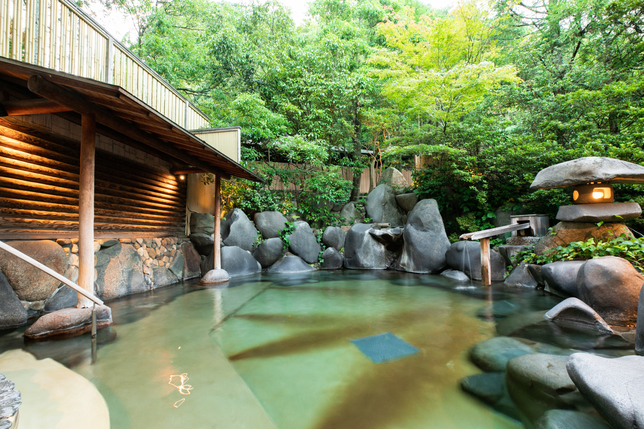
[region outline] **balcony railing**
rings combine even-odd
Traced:
[[[0,0],[0,56],[55,70],[120,86],[178,125],[189,130],[209,127],[209,118],[193,105],[164,79],[115,39],[103,28],[79,8],[67,0]]]

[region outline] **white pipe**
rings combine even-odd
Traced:
[[[98,298],[63,276],[37,261],[14,248],[5,243],[0,240],[0,248],[14,255],[28,263],[36,267],[44,272],[69,286],[77,292],[98,305],[104,305],[103,301]]]

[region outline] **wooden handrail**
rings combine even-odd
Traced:
[[[519,224],[515,224],[492,228],[480,231],[472,232],[463,234],[458,238],[466,240],[477,240],[485,238],[489,238],[498,235],[504,234],[510,232],[527,229],[531,227],[530,223],[521,223]]]
[[[104,305],[103,301],[98,298],[93,294],[85,290],[73,282],[53,270],[16,249],[5,243],[0,240],[0,248],[10,253],[44,272],[62,282],[97,305]]]

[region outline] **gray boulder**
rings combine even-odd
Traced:
[[[589,305],[611,325],[630,326],[636,325],[639,295],[644,283],[644,278],[627,260],[617,257],[607,256],[589,260],[584,263],[579,270],[577,281],[577,285],[579,292],[579,298]]]
[[[644,355],[644,296],[644,286],[640,292],[638,304],[637,322],[636,331],[636,339],[635,350],[636,354],[641,356]]]
[[[248,251],[236,246],[227,246],[222,248],[221,253],[221,263],[222,269],[226,271],[231,278],[241,276],[260,273],[262,269],[261,265]]]
[[[419,202],[409,215],[403,234],[404,242],[402,252],[396,268],[409,272],[420,273],[438,273],[446,266],[446,252],[451,248],[436,201],[432,199],[426,199]],[[451,267],[462,271],[462,269]]]
[[[261,243],[256,249],[253,254],[254,258],[260,263],[263,268],[267,268],[274,264],[282,257],[284,244],[280,238],[269,238]]]
[[[142,292],[148,290],[143,273],[143,263],[140,256],[134,248],[134,247],[128,244],[122,244],[100,251],[103,252],[116,252],[115,256],[109,260],[106,266],[97,269],[98,275],[96,282],[98,289],[98,295],[106,300]]]
[[[81,332],[88,332],[91,328],[92,308],[66,308],[45,315],[41,317],[25,331],[24,336],[28,338],[41,338]],[[112,325],[112,320],[111,309],[106,306],[96,306],[97,318],[97,328],[99,329]]]
[[[60,282],[32,265],[5,251],[0,249],[0,269],[4,274],[19,298],[25,301],[36,301],[48,299],[59,286]],[[68,265],[67,257],[62,247],[53,241],[47,240],[39,241],[10,241],[6,243],[36,260],[49,268],[62,275],[66,272]]]
[[[457,270],[447,269],[440,273],[440,275],[460,282],[466,282],[470,281],[470,279],[466,274],[462,272]]]
[[[0,330],[13,328],[27,323],[27,310],[24,308],[16,294],[2,272],[0,272]]]
[[[566,206],[560,206],[555,219],[562,221],[575,222],[590,222],[594,223],[601,222],[622,222],[640,217],[642,213],[642,209],[638,203],[633,202],[631,203],[607,203],[585,204],[578,204]]]
[[[191,234],[200,233],[208,235],[212,235],[214,232],[214,216],[208,213],[191,213],[190,218],[190,230]]]
[[[580,268],[587,261],[556,261],[558,262],[549,263],[542,266],[541,271],[546,284],[547,290],[556,295],[564,297],[579,297],[579,293],[577,289],[577,276]]]
[[[203,233],[192,233],[189,237],[194,247],[200,255],[208,256],[213,252],[214,248],[214,238],[210,235]]]
[[[450,268],[465,272],[472,280],[482,280],[481,270],[480,245],[478,242],[466,241],[460,241],[452,244],[446,251],[445,256],[447,264]],[[490,253],[492,281],[499,282],[504,280],[506,269],[505,262],[503,258],[494,247]]]
[[[324,231],[322,238],[323,243],[327,248],[332,247],[339,251],[343,249],[346,236],[346,232],[342,228],[333,226],[328,226]]]
[[[397,169],[393,167],[388,167],[382,174],[380,179],[379,184],[385,184],[395,189],[402,189],[410,187],[409,183],[402,173]]]
[[[559,409],[553,409],[545,412],[541,418],[535,423],[535,429],[612,429],[603,419],[583,412]]]
[[[246,215],[241,209],[234,209],[227,213],[225,218],[221,225],[221,236],[225,246],[235,246],[251,252],[254,244],[257,239],[258,232]]]
[[[183,272],[185,264],[184,258],[181,252],[175,252],[174,256],[170,262],[170,266],[168,268],[172,274],[177,277],[177,282],[184,278]]]
[[[363,218],[363,214],[357,207],[355,202],[350,202],[343,206],[340,212],[340,217],[345,219],[345,224],[352,224],[362,219]]]
[[[159,288],[164,287],[178,282],[179,278],[172,271],[165,267],[152,266],[153,276],[153,288]]]
[[[537,281],[533,278],[526,264],[520,264],[514,268],[508,277],[504,280],[504,284],[515,287],[519,287],[536,288],[538,285]]]
[[[286,217],[281,213],[277,211],[267,211],[265,212],[257,213],[254,218],[255,224],[257,228],[265,239],[275,238],[279,237],[280,230],[283,230],[287,221]]]
[[[584,353],[576,353],[571,356],[567,366],[569,375],[578,389],[584,396],[615,429],[623,429],[640,428],[644,427],[644,390],[641,386],[644,382],[644,357],[638,356],[632,356],[610,359]]]
[[[463,390],[471,394],[500,412],[505,414],[517,420],[521,419],[518,411],[510,398],[506,387],[505,376],[505,372],[491,372],[489,373],[477,374],[465,377],[461,381],[461,386]]]
[[[492,338],[475,345],[471,350],[470,355],[470,360],[482,370],[488,372],[505,371],[507,362],[514,358],[534,352],[531,347],[515,339],[501,336]]]
[[[396,195],[396,201],[401,209],[407,213],[411,212],[414,208],[418,202],[418,198],[416,194],[412,192],[413,193],[408,193]]]
[[[333,247],[329,247],[323,252],[322,256],[323,262],[320,267],[321,269],[328,270],[335,270],[343,268],[344,259],[342,255]]]
[[[215,284],[228,282],[230,280],[230,276],[226,270],[220,269],[212,269],[207,271],[200,281],[200,284],[206,285],[210,285]]]
[[[201,259],[199,254],[194,247],[191,242],[186,242],[181,244],[180,248],[183,255],[184,262],[183,273],[183,279],[189,279],[201,276],[201,272],[200,267]]]
[[[384,184],[380,184],[367,196],[366,209],[367,215],[375,223],[388,223],[392,226],[403,226],[402,214],[397,204],[394,191],[390,186]]]
[[[520,245],[511,245],[507,244],[496,247],[499,252],[503,258],[506,266],[516,266],[517,264],[515,259],[517,254],[522,251],[527,250],[530,246]]]
[[[313,271],[314,269],[303,261],[300,257],[293,255],[286,255],[266,271],[271,274],[276,273],[282,274],[295,273],[299,273],[304,272]]]
[[[44,307],[44,312],[48,313],[67,308],[76,306],[78,302],[78,293],[66,285],[62,285],[62,286],[58,288],[50,298],[46,300]]]
[[[289,235],[288,239],[290,243],[289,249],[293,253],[301,258],[308,263],[317,263],[319,255],[321,251],[321,247],[308,223],[301,221],[297,221],[295,224],[295,231]]]
[[[599,335],[615,334],[610,327],[594,310],[582,301],[576,298],[571,297],[558,304],[545,314],[544,318],[549,321],[558,325],[592,333]]]
[[[369,230],[369,234],[376,240],[387,246],[395,243],[402,237],[403,233],[403,229],[399,227],[389,228],[383,228],[376,225]]]
[[[354,224],[346,235],[344,258],[344,267],[350,269],[387,269],[390,263],[385,246],[381,243],[375,240],[369,233],[372,225],[364,224]]]
[[[529,189],[543,189],[581,185],[593,182],[605,182],[612,181],[615,183],[644,183],[644,167],[633,163],[606,157],[585,157],[554,165],[542,170],[538,173]]]

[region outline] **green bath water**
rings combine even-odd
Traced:
[[[529,311],[553,306],[553,298],[497,285],[487,289],[477,285],[461,285],[443,277],[392,272],[367,272],[343,271],[279,277],[253,276],[233,280],[228,287],[200,288],[195,281],[108,303],[112,308],[115,325],[100,332],[97,362],[91,365],[88,335],[68,339],[24,344],[19,330],[0,337],[0,352],[13,348],[22,348],[39,358],[52,357],[92,381],[108,403],[112,429],[170,428],[390,429],[415,428],[516,428],[522,426],[461,391],[459,380],[465,376],[481,372],[467,360],[470,346],[495,335],[495,324],[490,312],[493,301],[505,300]],[[419,353],[390,362],[375,364],[349,340],[390,332],[419,349]]]

